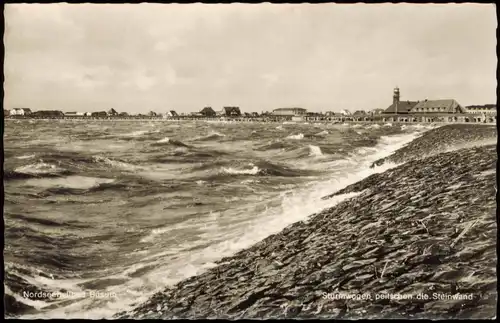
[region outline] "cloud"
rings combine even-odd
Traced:
[[[5,80],[6,104],[67,109],[77,106],[83,109],[97,110],[111,107],[126,112],[139,112],[143,109],[175,109],[195,112],[207,104],[215,107],[230,104],[240,105],[245,111],[261,111],[288,105],[301,105],[312,110],[333,110],[351,106],[368,109],[385,107],[390,103],[393,85],[399,84],[403,97],[410,99],[451,97],[463,104],[495,102],[496,98],[496,21],[494,6],[473,4],[441,5],[384,4],[380,5],[340,5],[332,4],[310,5],[236,4],[224,5],[182,4],[102,4],[7,4],[5,11],[6,22],[5,45]]]

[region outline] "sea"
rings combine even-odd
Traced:
[[[369,168],[373,161],[391,154],[434,126],[378,124],[273,123],[185,121],[96,121],[62,120],[5,120],[4,153],[5,292],[23,305],[22,310],[8,315],[24,318],[109,318],[146,300],[156,292],[215,266],[216,261],[244,249],[298,221],[305,220],[311,215],[336,204],[348,196],[328,200],[323,197],[375,173],[381,172],[397,165],[387,163],[379,167]]]

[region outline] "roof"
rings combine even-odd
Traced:
[[[207,112],[211,113],[215,113],[215,111],[210,107],[204,107],[200,112],[202,113]]]
[[[40,110],[35,112],[34,113],[34,114],[41,115],[51,115],[55,114],[59,115],[63,115],[65,114],[61,111],[57,110]]]
[[[414,107],[418,104],[418,101],[399,101],[397,105],[397,113],[407,113]],[[386,113],[396,113],[396,108],[395,103],[393,103],[383,112]]]
[[[436,109],[436,111],[447,113],[453,112],[457,112],[457,108],[461,113],[465,112],[464,108],[460,106],[456,100],[452,99],[441,99],[439,100],[427,100],[419,102],[413,107],[412,112],[419,112],[418,110],[423,108],[426,109]]]
[[[284,108],[279,108],[272,110],[275,111],[282,111],[295,110],[297,109],[302,110],[306,110],[305,108],[293,107],[286,107]]]
[[[240,111],[239,107],[223,107],[223,112],[226,113],[232,113],[234,112],[239,114],[240,112]]]
[[[366,113],[366,112],[362,110],[358,110],[354,112],[354,115],[365,115]]]

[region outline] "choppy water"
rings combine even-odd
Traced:
[[[369,165],[376,159],[386,156],[418,136],[425,128],[413,126],[372,125],[276,124],[185,122],[84,122],[65,120],[41,121],[6,121],[4,138],[5,234],[6,291],[19,301],[36,309],[24,313],[22,317],[76,317],[91,318],[108,317],[146,299],[155,292],[214,265],[214,261],[234,253],[310,215],[339,202],[335,199],[321,200],[322,197],[371,174],[392,167],[370,169]],[[26,299],[22,294],[27,291],[61,292],[63,297]]]

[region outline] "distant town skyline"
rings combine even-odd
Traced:
[[[392,90],[397,85],[401,91],[401,100],[456,99],[462,106],[496,103],[496,30],[497,24],[494,4],[470,4],[351,4],[292,4],[231,4],[225,5],[181,4],[5,4],[5,18],[4,109],[29,108],[36,110],[95,111],[114,109],[119,112],[138,113],[177,111],[187,113],[200,110],[207,105],[219,111],[224,106],[239,106],[243,112],[261,112],[283,107],[301,107],[313,112],[325,111],[386,109],[392,102]]]

